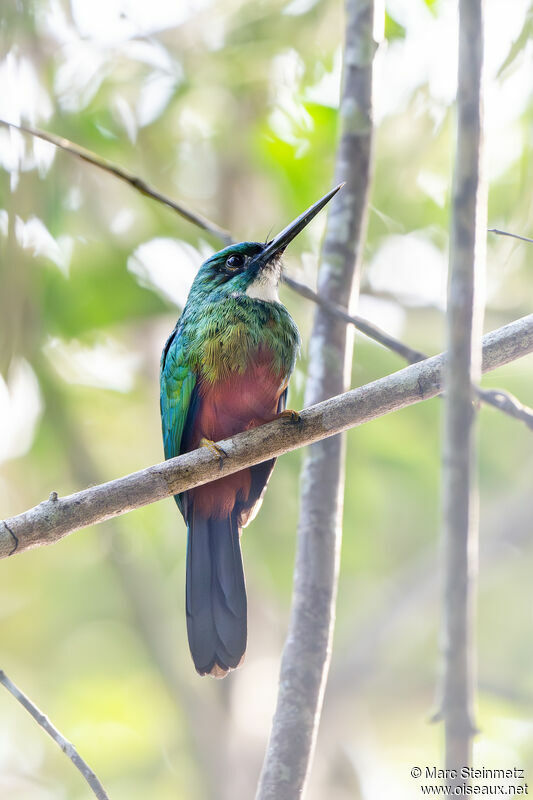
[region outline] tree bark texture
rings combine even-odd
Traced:
[[[445,727],[445,766],[452,770],[471,765],[473,736],[475,731],[474,713],[475,649],[474,623],[475,611],[475,589],[478,560],[478,505],[476,479],[475,430],[475,391],[473,385],[481,371],[482,294],[480,285],[485,265],[486,213],[486,191],[482,171],[482,114],[483,0],[459,0],[459,55],[457,101],[457,144],[454,173],[447,320],[448,359],[445,374],[444,434],[443,453],[444,627],[444,661],[441,710]],[[463,782],[459,777],[449,782],[453,785]]]
[[[220,465],[220,457],[208,448],[202,448],[120,478],[62,497],[53,492],[48,500],[16,516],[0,521],[0,559],[34,547],[51,544],[80,528],[95,524],[208,482],[306,445],[316,442],[405,407],[437,396],[443,390],[443,370],[447,354],[441,354],[303,410],[298,424],[279,419],[220,442],[228,457]],[[533,313],[483,336],[483,371],[490,371],[533,352]]]
[[[257,794],[258,800],[292,800],[303,795],[312,762],[329,666],[334,625],[342,526],[344,483],[345,437],[337,436],[311,446],[304,464],[301,482],[301,505],[290,624],[281,664],[277,705]],[[333,200],[328,218],[319,274],[318,296],[349,310],[358,293],[359,273],[366,226],[366,216],[371,167],[372,133],[372,67],[376,46],[373,38],[374,0],[347,0],[343,82],[340,109],[340,137],[336,160],[335,183],[347,182],[343,189]],[[309,373],[305,398],[305,405],[318,403],[344,391],[349,384],[353,345],[353,331],[319,305],[316,309],[309,349]]]

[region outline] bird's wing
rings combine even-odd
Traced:
[[[187,362],[183,338],[178,328],[173,333],[167,342],[161,360],[160,400],[164,447],[165,458],[169,458],[179,455],[182,451],[182,441],[184,429],[187,419],[196,404],[194,398],[196,394],[195,390],[197,378]]]

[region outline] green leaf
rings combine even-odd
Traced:
[[[404,39],[406,34],[406,28],[399,23],[386,11],[385,18],[385,38],[390,41],[400,39]]]

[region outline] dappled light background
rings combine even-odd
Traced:
[[[244,239],[263,240],[330,188],[334,160],[343,39],[343,8],[341,0],[32,0],[3,0],[0,10],[0,118],[46,128],[115,161]],[[250,607],[248,652],[244,668],[220,683],[197,677],[189,659],[184,614],[185,527],[170,499],[0,564],[0,667],[22,686],[88,760],[115,800],[252,798],[273,713],[280,655],[288,622],[302,452],[279,459],[261,513],[242,537]],[[0,129],[0,517],[11,516],[47,498],[53,489],[62,495],[162,460],[158,399],[158,357],[199,265],[220,244],[168,210],[87,164],[12,130]],[[439,669],[439,458],[441,403],[436,399],[349,432],[342,566],[332,667],[309,793],[309,800],[416,796],[410,768],[441,763],[442,729],[430,723]],[[375,169],[359,313],[416,348],[435,354],[442,349],[454,128],[457,16],[453,0],[388,0],[378,5],[375,89]],[[479,735],[475,746],[475,765],[533,769],[533,662],[532,433],[517,421],[486,407],[480,413],[481,562],[478,610]],[[490,226],[532,236],[533,11],[528,0],[487,0],[486,63],[487,166]],[[0,798],[12,800],[81,800],[88,792],[72,766],[8,694],[0,694]],[[532,245],[488,234],[486,330],[532,311]],[[285,262],[289,274],[314,286],[324,216],[319,216],[291,247]],[[399,358],[358,335],[351,380],[355,387],[404,366]],[[302,330],[303,348],[291,386],[290,408],[302,406],[313,306],[284,288],[283,298]],[[504,386],[533,406],[531,356],[485,377],[484,386]]]

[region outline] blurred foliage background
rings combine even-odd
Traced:
[[[0,118],[47,128],[123,165],[245,239],[262,239],[280,228],[330,187],[334,159],[343,34],[342,0],[92,0],[3,0],[0,10]],[[221,683],[197,677],[186,644],[184,607],[185,529],[171,500],[73,535],[57,545],[0,562],[0,666],[35,700],[88,760],[115,800],[252,797],[274,708],[279,659],[288,622],[302,452],[280,458],[259,516],[242,540],[250,601],[250,637],[245,667]],[[181,308],[196,268],[218,242],[111,177],[43,143],[0,128],[0,516],[14,515],[46,498],[52,489],[64,494],[158,462],[162,457],[158,403],[158,366],[161,347]],[[309,794],[310,800],[418,796],[410,766],[441,763],[442,730],[429,724],[439,669],[439,485],[440,403],[436,399],[366,425],[349,433],[342,567],[332,668]],[[387,0],[377,14],[375,171],[359,313],[416,347],[432,353],[442,350],[456,70],[456,6],[453,0]],[[533,770],[531,542],[533,452],[531,431],[494,410],[482,408],[480,419],[481,568],[479,579],[479,701],[475,765]],[[533,8],[527,0],[487,0],[486,60],[487,168],[490,185],[489,225],[532,236]],[[5,692],[0,695],[0,797],[12,800],[87,798],[87,788],[66,758]],[[486,330],[529,312],[533,298],[531,246],[488,234]],[[358,335],[353,371],[354,387],[402,367],[399,358]],[[288,273],[314,285],[323,216],[290,247]],[[290,407],[302,405],[312,305],[286,289],[282,297],[301,327],[304,345],[291,390]],[[484,385],[506,387],[532,406],[531,356],[485,378]]]

